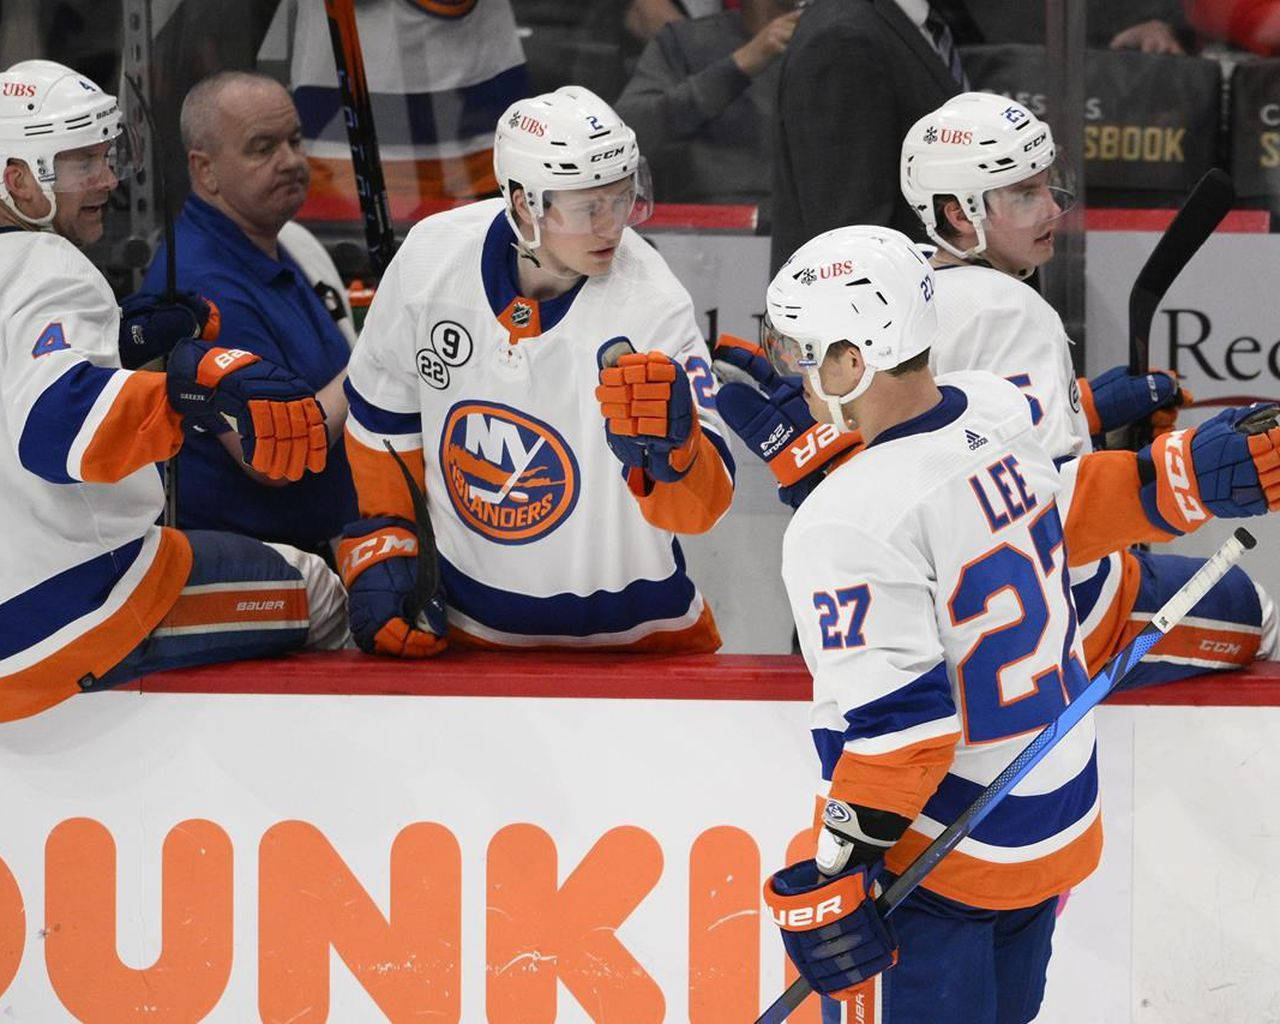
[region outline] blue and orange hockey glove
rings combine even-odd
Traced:
[[[414,596],[419,539],[413,523],[397,517],[388,516],[363,519],[348,525],[339,544],[337,559],[340,572],[348,591],[348,613],[352,635],[360,649],[367,653],[410,658],[430,657],[445,649],[447,624],[443,587],[437,585],[435,594],[412,623],[405,619],[405,605]]]
[[[181,341],[186,339],[217,340],[220,329],[220,312],[213,302],[192,291],[176,293],[173,302],[166,302],[156,296],[140,293],[126,298],[121,304],[119,350],[122,366],[127,369],[136,369],[156,358],[166,355]]]
[[[614,338],[599,349],[599,385],[594,392],[606,421],[606,442],[626,469],[640,469],[659,482],[676,482],[687,475],[698,455],[701,426],[694,410],[691,386],[682,366],[661,352],[636,353],[625,338]]]
[[[780,500],[796,509],[833,467],[865,446],[859,431],[843,431],[830,424],[818,424],[809,411],[800,380],[777,375],[759,345],[723,334],[713,351],[714,367],[723,382],[715,398],[719,415],[753,453],[765,461],[778,480]]]
[[[305,471],[321,472],[326,464],[328,445],[323,412],[311,387],[286,370],[243,350],[217,347],[198,339],[185,339],[171,351],[166,368],[168,399],[175,411],[196,424],[217,432],[219,420],[230,422],[241,436],[246,464],[274,479],[299,480]]]
[[[1173,429],[1179,409],[1193,402],[1192,394],[1181,386],[1176,376],[1172,372],[1157,370],[1131,377],[1127,366],[1117,366],[1089,380],[1078,378],[1081,400],[1091,435],[1097,436],[1149,417],[1154,435]]]
[[[1263,515],[1280,507],[1280,405],[1259,403],[1250,406],[1226,409],[1198,427],[1165,433],[1137,454],[1142,502],[1148,518],[1155,525],[1171,533],[1191,532],[1212,516],[1227,518]]]
[[[833,876],[824,875],[812,858],[775,873],[765,884],[764,898],[773,919],[782,931],[783,945],[796,968],[814,990],[837,1000],[852,998],[857,985],[897,964],[897,943],[888,923],[875,906],[876,881],[881,869],[879,865],[851,864]]]

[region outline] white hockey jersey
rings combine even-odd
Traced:
[[[508,105],[529,94],[527,71],[510,0],[361,0],[355,10],[385,180],[398,217],[422,196],[474,196],[496,191],[491,150],[496,122]],[[324,4],[286,0],[278,9],[259,54],[260,61],[288,62],[290,88],[301,118],[313,172],[312,189],[303,212],[334,213],[336,200],[355,200],[349,149],[328,22]]]
[[[111,669],[155,626],[176,599],[190,569],[191,549],[182,534],[155,525],[165,503],[157,463],[175,453],[181,442],[179,419],[167,404],[164,374],[123,371],[118,358],[119,310],[106,280],[72,243],[53,233],[0,230],[0,519],[0,721],[30,715],[76,692],[81,679]]]
[[[363,515],[400,514],[410,519],[403,482],[383,447],[384,437],[422,466],[453,630],[474,642],[511,646],[707,650],[719,645],[714,622],[689,577],[674,532],[701,532],[719,519],[732,497],[732,464],[714,405],[715,383],[689,297],[656,251],[631,230],[625,230],[610,274],[588,279],[560,298],[540,303],[520,297],[515,290],[513,235],[500,200],[489,200],[428,218],[413,228],[382,280],[349,366],[348,448]],[[604,422],[595,395],[600,347],[621,334],[639,351],[662,351],[681,363],[689,375],[705,447],[685,480],[633,493],[606,441]]]
[[[815,681],[812,727],[832,797],[901,814],[913,823],[886,858],[889,869],[900,873],[1089,681],[1066,582],[1059,475],[1033,428],[1028,404],[1015,387],[984,372],[940,376],[941,405],[878,436],[867,449],[827,476],[796,513],[783,538],[783,573],[804,656]],[[997,909],[1031,906],[1082,881],[1099,862],[1101,835],[1094,728],[1091,716],[1070,732],[926,881],[928,888],[966,904]]]
[[[935,269],[935,295],[941,334],[931,350],[930,364],[936,375],[959,370],[984,370],[1010,380],[1024,392],[1043,445],[1058,465],[1092,451],[1089,429],[1069,351],[1070,342],[1058,313],[1033,289],[1009,275],[989,267],[945,265]],[[1112,653],[1126,623],[1138,588],[1137,564],[1119,552],[1071,569],[1071,578],[1090,670],[1095,672]]]

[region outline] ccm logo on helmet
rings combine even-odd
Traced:
[[[620,146],[614,149],[609,150],[593,155],[590,159],[591,164],[612,158],[622,154],[625,150],[625,146]]]
[[[2,95],[8,97],[34,97],[37,91],[35,85],[23,82],[5,82],[3,85]]]
[[[771,910],[771,915],[778,926],[787,930],[802,930],[818,927],[825,919],[843,916],[842,897],[838,895],[821,902],[815,906],[801,907],[788,910]]]

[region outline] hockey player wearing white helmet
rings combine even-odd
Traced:
[[[1065,526],[1075,565],[1072,572],[1090,672],[1095,672],[1140,628],[1144,614],[1159,606],[1200,564],[1195,559],[1128,552],[1132,543],[1165,541],[1196,529],[1213,516],[1237,517],[1266,514],[1280,505],[1273,464],[1276,433],[1251,409],[1229,409],[1193,431],[1165,432],[1143,452],[1092,452],[1090,435],[1176,399],[1174,378],[1161,373],[1133,379],[1120,367],[1090,382],[1075,379],[1065,331],[1055,310],[1019,278],[1052,256],[1052,228],[1069,196],[1057,174],[1051,130],[1020,105],[1001,96],[971,93],[956,97],[914,125],[902,149],[903,191],[941,247],[933,259],[939,332],[929,360],[935,373],[981,369],[1001,375],[1024,389],[1046,449],[1060,462],[1076,494]],[[722,386],[717,403],[726,421],[777,473],[782,498],[797,506],[830,469],[862,443],[856,434],[826,434],[797,401],[797,385],[773,372],[749,342],[729,338],[716,347],[717,359],[749,374],[751,381]],[[1238,666],[1277,653],[1277,628],[1273,602],[1236,568],[1197,613],[1198,627],[1179,626],[1126,685],[1140,685]],[[1169,467],[1185,463],[1193,469],[1192,498],[1183,503]],[[1133,479],[1142,480],[1141,502],[1121,501]],[[1214,657],[1204,657],[1202,628],[1213,636]]]
[[[967,93],[954,98],[913,125],[902,146],[901,181],[903,192],[940,248],[936,255],[940,336],[931,360],[936,372],[983,368],[1012,380],[1025,390],[1047,449],[1059,461],[1089,453],[1104,432],[1151,416],[1159,437],[1137,457],[1147,488],[1149,519],[1166,540],[1199,527],[1211,516],[1262,515],[1274,506],[1251,489],[1243,501],[1233,502],[1230,486],[1215,494],[1210,473],[1225,480],[1235,459],[1253,489],[1266,462],[1265,434],[1249,439],[1239,432],[1250,412],[1231,408],[1194,430],[1171,433],[1178,406],[1191,400],[1172,374],[1159,371],[1133,377],[1120,365],[1090,380],[1075,377],[1061,318],[1037,292],[1017,281],[1053,257],[1055,224],[1071,200],[1070,175],[1060,174],[1051,129],[1021,105],[997,94]],[[1128,453],[1084,459],[1075,467],[1077,520],[1068,533],[1089,532],[1091,550],[1114,552],[1104,559],[1073,566],[1072,577],[1090,671],[1095,672],[1139,630],[1148,617],[1199,565],[1201,560],[1125,549],[1134,536],[1114,514],[1110,495],[1125,485],[1114,477]],[[1236,667],[1280,654],[1274,603],[1237,568],[1197,611],[1197,625],[1177,627],[1126,685],[1143,685]],[[1156,507],[1153,465],[1163,462],[1162,452],[1184,450],[1198,455],[1199,495],[1189,514]],[[1220,433],[1225,450],[1211,455],[1207,444]],[[1078,536],[1074,549],[1083,554],[1086,545]]]
[[[1005,801],[884,921],[873,899],[1017,754],[1030,730],[1051,721],[1087,680],[1072,602],[1063,584],[1067,557],[1062,525],[1070,498],[1034,427],[1029,407],[1015,385],[983,371],[934,376],[927,363],[940,331],[933,272],[907,236],[883,227],[848,227],[821,234],[798,249],[768,288],[769,351],[779,373],[804,375],[818,421],[859,424],[868,447],[827,474],[798,510],[784,534],[782,572],[814,692],[810,723],[821,764],[825,809],[815,857],[773,874],[764,891],[793,963],[816,990],[883,1024],[1016,1024],[1034,1019],[1042,998],[1058,893],[1088,877],[1100,859],[1101,835],[1093,723],[1086,719],[1051,751],[1015,801]],[[1009,608],[1022,608],[1024,628],[1008,629]]]
[[[714,618],[687,574],[675,534],[705,532],[728,510],[733,466],[714,407],[714,384],[689,297],[656,251],[629,228],[649,215],[651,191],[634,134],[607,104],[585,88],[567,87],[511,105],[497,123],[493,161],[502,197],[427,218],[414,227],[384,275],[349,366],[347,447],[363,518],[347,529],[340,559],[349,590],[353,635],[364,651],[403,656],[431,656],[447,641],[499,647],[709,651],[720,645]],[[394,446],[424,486],[440,557],[443,613],[407,622],[402,609],[414,583],[414,559],[398,544],[415,534],[415,510],[385,441]]]
[[[130,371],[120,368],[121,315],[107,282],[77,247],[99,239],[106,199],[121,177],[133,171],[137,155],[114,98],[70,69],[49,61],[25,61],[0,73],[0,339],[0,508],[5,523],[0,548],[0,721],[30,715],[85,689],[114,685],[158,669],[341,642],[345,631],[338,580],[318,559],[222,533],[184,533],[155,526],[165,501],[157,466],[181,447],[184,427],[226,420],[242,435],[247,460],[274,476],[294,478],[323,465],[323,413],[307,388],[282,371],[244,352],[208,343],[217,319],[197,323],[193,312],[173,335],[167,372]],[[158,327],[148,313],[138,324],[143,335]]]

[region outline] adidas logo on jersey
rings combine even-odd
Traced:
[[[965,429],[965,439],[971,452],[988,443],[988,439],[981,435],[969,429]]]

